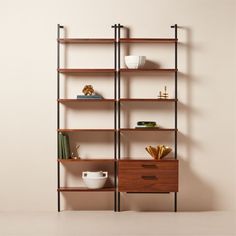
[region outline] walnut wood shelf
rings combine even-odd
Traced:
[[[90,68],[73,69],[75,68],[68,69],[64,68],[60,68],[59,70],[58,68],[58,72],[63,73],[114,73],[115,71],[114,69],[108,68]],[[120,71],[123,72],[176,72],[177,70],[178,69],[165,68],[161,68],[157,69],[153,68],[154,69],[149,68],[135,69],[121,68]]]
[[[122,128],[120,129],[121,133],[123,131],[127,132],[125,131],[130,132],[141,132],[139,131],[143,132],[146,131],[144,132],[151,131],[177,131],[177,129],[171,128]]]
[[[142,98],[144,99],[136,98],[121,98],[120,101],[123,102],[174,102],[179,100],[177,99],[167,99],[151,98]]]
[[[57,191],[62,192],[114,192],[115,190],[115,188],[113,187],[107,187],[99,189],[89,189],[85,187],[61,187],[60,189],[59,187]]]
[[[64,44],[111,44],[115,42],[116,41],[112,38],[62,38],[57,40],[59,41],[57,42]],[[178,41],[174,38],[121,38],[119,41],[119,42],[124,43],[174,43]]]
[[[68,69],[64,68],[60,68],[59,70],[58,68],[58,72],[63,73],[114,73],[115,71],[114,69],[106,68],[87,68],[73,69],[75,68]]]
[[[120,41],[122,43],[174,43],[178,41],[174,38],[121,38]]]
[[[65,103],[78,102],[113,102],[117,101],[114,99],[58,99],[57,101],[61,103]]]
[[[115,39],[113,38],[62,38],[57,41],[63,44],[111,44],[115,42]]]
[[[153,159],[127,159],[127,157],[125,158],[126,157],[121,157],[123,158],[118,161],[121,162],[131,162],[129,163],[136,162],[140,162],[140,161],[149,163],[150,162],[167,162],[178,161],[172,157],[159,160]]]
[[[120,71],[123,72],[174,72],[178,71],[177,69],[169,68],[152,68],[148,69],[150,68],[135,69],[121,68]]]
[[[63,132],[115,132],[115,129],[59,129],[56,131]]]
[[[58,162],[65,163],[74,163],[89,162],[98,162],[107,163],[114,162],[117,160],[113,159],[58,159]]]

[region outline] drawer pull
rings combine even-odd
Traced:
[[[155,164],[142,164],[142,167],[145,168],[157,168],[159,167]]]
[[[147,180],[157,180],[159,178],[156,176],[142,176],[142,179]]]

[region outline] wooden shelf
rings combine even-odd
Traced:
[[[111,44],[115,42],[115,39],[113,38],[62,38],[57,41],[63,44]],[[122,43],[174,43],[179,41],[174,38],[121,38],[120,41]]]
[[[174,102],[179,100],[177,99],[167,99],[149,98],[121,98],[120,101],[123,102]],[[114,99],[58,99],[57,101],[61,103],[79,102],[116,102],[116,100]]]
[[[120,41],[122,43],[174,43],[178,41],[174,38],[121,38]]]
[[[126,162],[130,162],[130,163],[134,162],[138,162],[142,161],[142,162],[144,161],[148,163],[149,162],[170,162],[177,161],[178,163],[178,160],[173,158],[167,158],[159,160],[153,159],[133,159],[133,160],[122,157],[122,159],[117,162],[124,162],[122,161]]]
[[[115,129],[59,129],[56,131],[63,132],[115,132]]]
[[[72,69],[61,68],[57,70],[59,71],[57,72],[64,73],[111,73],[115,72],[115,70],[110,68],[88,68]]]
[[[123,72],[175,72],[179,70],[171,68],[167,68],[151,69],[147,68],[135,69],[121,68],[120,71]]]
[[[125,131],[132,132],[137,132],[142,131],[140,132],[147,131],[175,131],[178,129],[170,128],[122,128],[120,129],[121,133],[123,131],[127,132]]]
[[[174,102],[179,100],[177,99],[167,99],[151,98],[142,98],[144,99],[136,98],[121,98],[120,101],[123,102]]]
[[[64,73],[114,73],[115,71],[114,69],[108,68],[97,68],[75,69],[69,69],[61,68],[57,70],[59,71],[57,72]],[[135,69],[121,68],[120,71],[123,72],[174,72],[178,71],[178,70],[171,68],[161,69],[151,69],[145,68],[139,69]]]
[[[117,100],[113,99],[58,99],[57,101],[61,103],[65,103],[76,102],[114,102]]]
[[[63,44],[111,44],[115,42],[115,39],[111,38],[62,38],[57,41]]]
[[[117,160],[113,159],[59,159],[56,161],[63,163],[68,163],[79,162],[77,163],[86,162],[100,162],[104,163],[105,161],[105,163],[114,162]]]
[[[100,189],[89,189],[85,187],[61,187],[60,189],[59,187],[57,191],[62,192],[114,192],[115,190],[115,188],[113,187],[107,187]]]

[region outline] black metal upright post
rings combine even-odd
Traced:
[[[120,29],[124,27],[118,23],[117,29],[118,27],[117,44],[117,52],[118,50],[117,57],[117,71],[118,89],[118,160],[120,160],[121,145],[120,144],[120,113],[121,108],[120,103],[120,71]],[[120,211],[120,193],[118,190],[118,211]]]
[[[117,26],[116,24],[111,27],[114,28],[114,71],[114,100],[115,98],[114,105],[114,131],[115,129],[114,136],[114,161],[115,159],[114,166],[114,184],[115,188],[114,197],[114,210],[116,213],[117,209]]]
[[[174,139],[175,145],[175,159],[177,159],[177,140],[178,128],[177,124],[178,114],[178,56],[177,52],[178,54],[177,48],[178,50],[178,41],[177,28],[178,28],[177,24],[174,25],[170,27],[173,28],[174,28],[175,36],[175,135]],[[174,210],[176,213],[177,209],[177,192],[175,192],[174,195]]]
[[[59,43],[60,35],[60,29],[65,27],[59,24],[57,26],[57,130],[59,130],[60,128],[60,104],[58,99],[60,99],[60,75],[59,71],[60,65],[60,41]],[[60,190],[59,192],[60,184],[60,164],[57,160],[57,208],[59,213],[60,211]],[[59,132],[57,131],[57,159],[59,159]]]

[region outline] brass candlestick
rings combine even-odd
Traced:
[[[167,86],[164,87],[164,92],[160,91],[159,90],[159,94],[158,98],[161,99],[167,99],[169,95],[168,96],[167,90]]]

